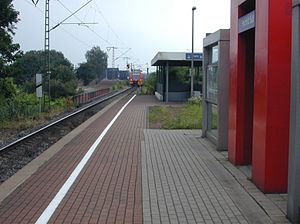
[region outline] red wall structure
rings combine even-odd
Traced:
[[[229,111],[229,141],[228,145],[229,155],[229,160],[236,165],[247,165],[252,164],[252,180],[264,193],[279,192],[286,192],[287,188],[288,166],[289,131],[290,101],[291,46],[291,42],[292,0],[231,0],[231,7],[230,55],[230,88]],[[239,18],[247,14],[255,9],[256,17],[255,28],[239,33],[238,22]]]

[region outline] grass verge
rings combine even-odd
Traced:
[[[202,109],[201,104],[196,104],[186,103],[182,107],[164,106],[157,106],[149,107],[149,128],[176,129],[202,129]]]

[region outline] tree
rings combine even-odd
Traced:
[[[107,54],[100,49],[100,47],[93,47],[91,50],[87,51],[85,55],[87,62],[85,63],[81,63],[77,71],[77,77],[82,80],[83,80],[85,85],[89,84],[93,80],[97,79],[102,80],[105,76],[105,71],[107,67]],[[86,72],[88,73],[83,73]]]
[[[11,98],[15,96],[17,93],[17,88],[15,84],[13,83],[13,79],[11,78],[0,78],[0,101],[3,101],[5,99]]]
[[[9,76],[13,77],[17,85],[21,86],[24,91],[31,93],[35,91],[35,74],[39,73],[46,74],[45,65],[45,55],[44,51],[28,51],[14,62],[14,63],[9,66]],[[77,83],[77,79],[75,75],[74,68],[68,59],[66,59],[62,53],[51,49],[50,53],[51,78],[50,87],[54,98],[62,96],[67,96],[76,94]],[[44,81],[48,81],[48,77],[45,74]]]
[[[107,67],[107,54],[100,49],[100,47],[93,47],[89,52],[88,50],[85,56],[88,64],[89,64],[93,67],[94,71],[93,71],[96,76],[97,77],[101,80],[102,79],[105,77],[105,71]]]
[[[85,86],[86,85],[87,85],[96,78],[94,71],[94,69],[90,64],[86,63],[81,63],[76,73],[77,73],[77,78],[82,80]]]
[[[74,71],[72,67],[65,65],[61,64],[52,69],[51,89],[52,97],[55,98],[63,97],[68,96],[72,96],[76,94],[77,82],[77,80]]]
[[[173,67],[170,71],[170,77],[172,77],[172,82],[175,83],[179,83],[183,84],[184,83],[188,83],[190,82],[189,69],[188,67]]]
[[[13,44],[13,40],[12,36],[14,35],[15,25],[19,20],[18,18],[19,12],[16,11],[13,6],[12,1],[13,0],[1,0],[0,3],[0,77],[2,77],[6,76],[6,65],[9,63],[13,62],[16,58],[16,57],[20,55],[21,52],[19,50],[19,44]]]
[[[154,95],[155,93],[156,86],[157,80],[157,76],[156,72],[152,72],[152,74],[151,72],[145,81],[144,80],[143,87],[146,94],[150,94]]]
[[[54,79],[52,80],[51,81],[51,96],[52,98],[56,98],[70,96],[74,96],[76,93],[77,82],[75,80],[66,82],[62,82],[61,80]]]
[[[35,77],[36,72],[37,73],[42,73],[43,69],[43,65],[44,63],[42,51],[31,51],[27,52],[19,58],[12,64],[9,67],[8,71],[8,75],[14,78],[16,84],[18,85],[22,85],[28,82],[33,82]]]
[[[76,80],[76,77],[73,68],[70,66],[65,65],[61,64],[59,64],[59,65],[53,68],[52,71],[52,78],[55,79],[59,80],[66,83],[67,82],[74,80]]]
[[[16,60],[9,68],[9,75],[15,79],[16,84],[21,85],[27,82],[31,82],[35,77],[36,73],[46,74],[45,63],[45,55],[44,51],[28,51],[23,55]],[[50,57],[51,77],[55,79],[61,79],[59,78],[65,75],[63,74],[66,70],[71,77],[69,78],[74,79],[75,77],[74,70],[73,66],[68,59],[66,59],[62,53],[51,49],[50,53]],[[74,73],[71,76],[70,73]],[[64,68],[60,67],[63,66]]]

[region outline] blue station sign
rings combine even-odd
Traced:
[[[241,33],[251,29],[255,27],[256,19],[256,12],[255,10],[239,18],[238,23],[238,33]]]
[[[203,53],[194,53],[194,58],[193,56],[194,60],[202,60],[203,58]],[[186,60],[191,60],[192,58],[192,53],[186,53]]]

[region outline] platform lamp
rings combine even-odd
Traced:
[[[191,97],[195,96],[194,95],[194,12],[196,9],[196,8],[194,5],[192,8],[192,46],[191,63]]]

